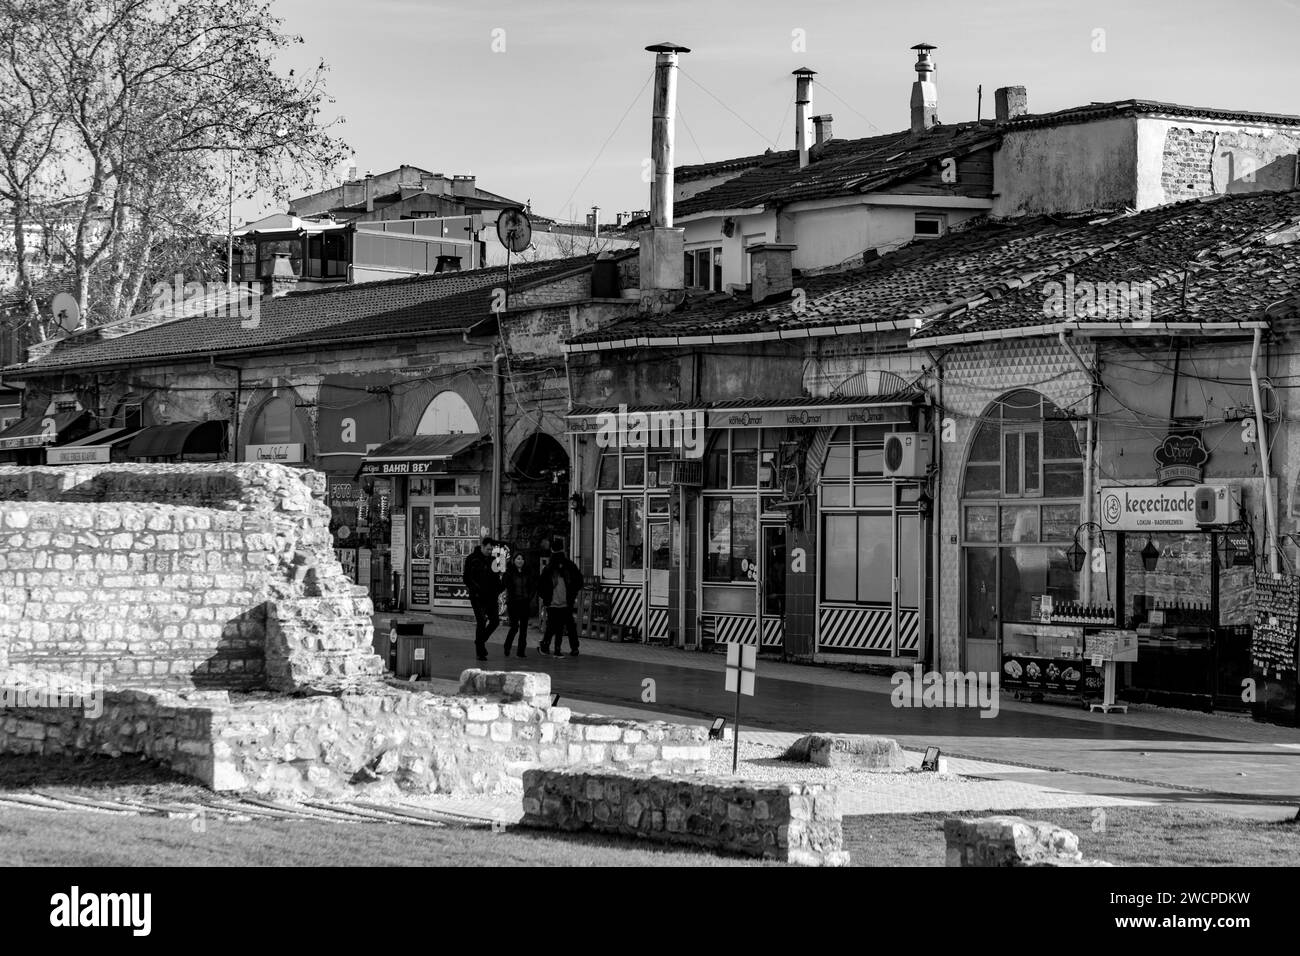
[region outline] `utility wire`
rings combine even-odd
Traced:
[[[817,82],[818,87],[825,90],[842,103],[850,110],[866,122],[870,128],[882,135],[886,135],[884,130],[872,123],[870,119],[850,104],[850,103],[819,79]]]
[[[680,73],[717,102],[726,110],[738,119],[764,141],[775,148],[776,144],[729,106],[711,91],[683,69],[679,67]]]
[[[561,209],[568,208],[572,200],[598,162],[601,156],[643,94],[655,76],[653,70],[630,103],[611,132],[602,144],[595,157],[566,200],[561,206]]]

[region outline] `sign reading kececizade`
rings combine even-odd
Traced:
[[[1124,487],[1120,486],[1101,489],[1101,525],[1104,530],[1160,532],[1194,531],[1201,528],[1196,515],[1196,486],[1144,486]]]

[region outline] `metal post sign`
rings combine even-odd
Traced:
[[[728,644],[725,685],[727,692],[737,692],[737,684],[739,681],[739,693],[749,696],[754,696],[754,688],[757,648],[750,645]]]
[[[732,774],[737,772],[740,722],[740,703],[742,695],[753,696],[757,653],[757,646],[733,644],[728,644],[725,684],[725,690],[736,694],[733,736],[733,755]]]

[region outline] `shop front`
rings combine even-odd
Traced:
[[[44,463],[47,448],[59,446],[84,437],[93,430],[93,419],[89,412],[75,409],[22,418],[0,433],[0,464],[17,465],[38,465]]]
[[[929,458],[910,451],[922,427],[912,400],[875,403],[802,399],[763,405],[649,409],[628,413],[634,428],[605,433],[593,471],[592,576],[607,596],[612,619],[647,640],[665,640],[698,647],[718,643],[742,643],[801,656],[915,658],[924,652],[926,621]],[[654,415],[696,418],[704,427],[690,451],[665,439],[674,429],[649,427],[637,438],[637,414],[650,426]],[[569,418],[571,432],[597,433],[603,416],[617,411],[586,410]],[[907,440],[906,460],[893,460],[886,448],[891,436]]]
[[[453,434],[400,437],[380,444],[364,456],[358,478],[359,490],[358,524],[364,511],[370,540],[386,535],[386,545],[379,554],[392,579],[387,598],[401,610],[468,609],[470,605],[462,578],[464,562],[490,527],[491,445],[486,436]],[[373,565],[375,548],[367,548],[366,562]],[[347,501],[352,493],[352,487],[338,490]]]
[[[1137,633],[1138,658],[1121,671],[1121,695],[1127,699],[1213,708],[1249,708],[1242,694],[1243,682],[1251,677],[1251,644],[1256,553],[1254,534],[1242,520],[1241,489],[1230,484],[1190,486],[1113,486],[1099,491],[1101,528],[1115,534],[1117,626]]]

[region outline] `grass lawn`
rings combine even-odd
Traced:
[[[1077,834],[1084,859],[1099,859],[1121,866],[1300,866],[1300,823],[1251,821],[1181,806],[1106,807],[1103,829],[1095,833],[1093,808],[1010,811],[996,813],[1055,823]],[[943,866],[945,859],[944,819],[955,816],[970,817],[996,814],[962,812],[859,816],[844,820],[845,849],[849,849],[854,866]]]
[[[195,820],[17,809],[0,811],[0,864],[73,866],[132,865],[220,866],[392,865],[413,866],[711,866],[762,865],[753,860],[654,847],[640,841],[547,833],[511,827],[499,833],[487,828],[433,827],[316,821],[230,821],[209,815],[200,828]],[[1014,811],[1014,815],[1055,823],[1077,834],[1085,857],[1123,865],[1176,866],[1300,866],[1300,824],[1250,821],[1189,807],[1106,807],[1104,829],[1096,830],[1093,808]],[[210,791],[148,762],[98,757],[64,760],[0,756],[0,792],[38,790],[51,794],[168,802],[204,802]],[[845,846],[857,866],[943,866],[945,858],[943,820],[955,813],[854,816],[844,819]]]
[[[603,866],[703,867],[763,864],[753,861],[698,853],[655,849],[634,841],[562,835],[512,828],[498,833],[486,828],[440,828],[362,823],[354,824],[310,821],[268,821],[230,822],[209,817],[200,833],[194,820],[117,816],[95,813],[0,810],[0,846],[4,847],[4,864],[20,866]]]

